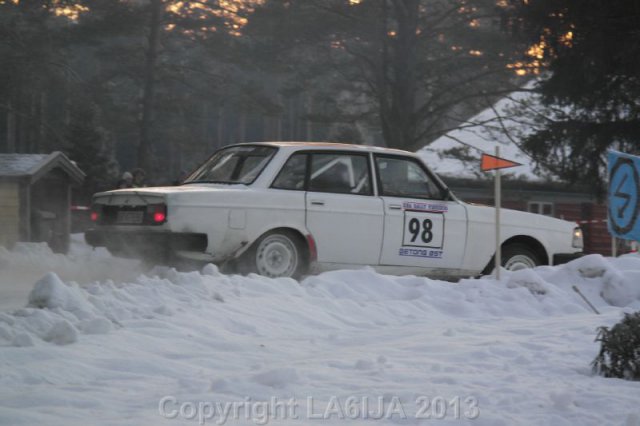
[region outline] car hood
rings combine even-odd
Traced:
[[[577,226],[576,223],[543,215],[504,208],[501,208],[501,225],[505,226],[509,225],[516,226],[523,229],[539,229],[563,231],[572,230]],[[467,209],[469,220],[472,221],[488,223],[495,223],[495,207],[467,204]]]

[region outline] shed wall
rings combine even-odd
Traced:
[[[19,184],[12,182],[0,182],[0,245],[7,247],[11,246],[20,239],[20,203]]]

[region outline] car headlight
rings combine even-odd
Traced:
[[[573,231],[572,246],[572,247],[582,249],[583,247],[583,235],[582,231],[580,227],[575,227]]]

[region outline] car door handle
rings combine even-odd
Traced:
[[[325,205],[325,202],[321,200],[311,200],[311,205],[321,206]]]
[[[390,204],[389,207],[390,210],[401,210],[402,208],[403,207],[399,204]]]

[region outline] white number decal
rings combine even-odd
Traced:
[[[444,239],[444,229],[445,221],[443,213],[438,213],[411,211],[405,211],[403,238],[403,246],[436,248],[438,249],[442,248]]]

